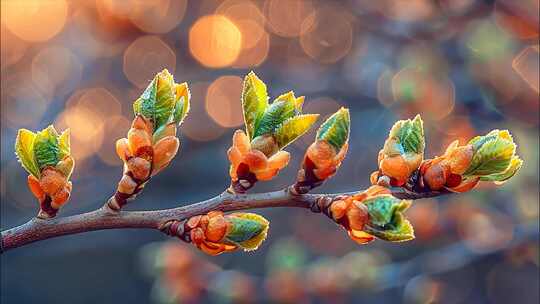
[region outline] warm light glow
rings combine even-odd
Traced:
[[[189,32],[189,46],[191,54],[204,66],[215,68],[224,67],[233,63],[237,58],[240,53],[242,42],[242,34],[236,25],[230,20],[224,16],[220,15],[209,15],[201,18],[192,26]]]
[[[143,31],[150,33],[167,33],[177,26],[183,18],[187,7],[187,0],[138,0],[138,5],[135,9],[133,14],[131,14],[131,19],[134,24]]]
[[[235,68],[246,68],[259,66],[261,64],[267,59],[269,53],[270,45],[270,39],[268,34],[264,33],[261,39],[257,43],[254,47],[247,49],[243,49],[239,56],[232,66]]]
[[[1,3],[1,17],[2,21],[10,31],[22,39],[31,42],[40,42],[48,40],[53,37],[61,31],[66,21],[68,13],[68,6],[65,0],[50,0],[46,1],[32,0],[3,0]]]
[[[428,0],[390,0],[386,1],[386,5],[380,7],[380,13],[384,14],[387,18],[395,19],[401,21],[418,21],[425,20],[433,16],[435,10],[434,6],[432,2]]]
[[[0,27],[1,28],[0,37],[0,43],[1,57],[0,62],[2,69],[18,62],[25,54],[28,47],[28,43],[27,43],[11,33],[2,23]]]
[[[539,80],[540,82],[539,71],[540,62],[539,55],[540,57],[539,45],[527,47],[516,56],[512,63],[512,66],[516,73],[537,93],[539,93]]]
[[[54,91],[58,94],[66,93],[69,90],[78,85],[79,82],[82,76],[82,65],[76,56],[67,48],[60,46],[52,46],[43,49],[33,58],[31,67],[32,73],[32,79],[37,86],[43,90],[48,91],[46,90]]]
[[[314,10],[312,2],[308,0],[267,0],[264,7],[265,13],[271,30],[277,35],[285,37],[298,37],[302,32],[302,23]]]
[[[237,76],[222,76],[215,80],[208,88],[206,99],[206,110],[211,118],[220,125],[224,127],[234,127],[242,125],[243,121],[241,102],[240,102],[242,86],[242,79]]]
[[[126,49],[124,54],[123,69],[125,74],[129,81],[140,88],[146,87],[155,74],[166,68],[172,73],[174,73],[176,65],[176,56],[173,50],[162,40],[156,36],[144,36],[137,39]]]
[[[216,9],[216,13],[226,17],[236,25],[242,34],[242,49],[249,49],[255,47],[265,33],[264,27],[265,21],[264,15],[256,5],[250,1],[242,0],[229,0],[224,2]]]
[[[121,104],[109,91],[104,88],[94,88],[75,92],[70,98],[66,104],[66,109],[56,118],[55,125],[60,129],[70,128],[71,132],[71,142],[72,152],[76,160],[83,160],[95,154],[100,148],[104,139],[105,124],[109,118],[120,114],[121,110]]]
[[[188,116],[182,125],[182,133],[191,139],[198,141],[211,141],[221,136],[226,130],[218,124],[207,114],[205,104],[206,95],[207,93],[209,84],[204,82],[197,82],[199,83],[190,84],[190,89],[192,98],[190,111]]]
[[[117,139],[125,137],[130,127],[131,123],[126,117],[119,115],[115,115],[113,116],[109,116],[105,122],[103,127],[104,129],[104,133],[108,135],[104,139],[102,144],[98,152],[100,159],[106,164],[112,166],[117,166],[122,165],[122,161],[121,161],[116,153],[115,147]]]
[[[351,16],[346,12],[341,9],[333,8],[319,9],[304,20],[301,27],[303,33],[300,38],[300,42],[303,49],[307,55],[316,60],[323,63],[333,63],[344,57],[350,51],[352,44],[352,37],[353,33],[351,21]]]

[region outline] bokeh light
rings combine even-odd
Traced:
[[[117,98],[104,88],[93,88],[76,91],[70,98],[66,104],[66,108],[57,118],[54,125],[61,130],[68,128],[71,130],[71,145],[73,155],[76,161],[82,161],[99,151],[103,141],[105,131],[104,126],[109,117],[113,117],[121,113],[121,105]]]
[[[42,42],[50,39],[60,32],[66,22],[68,14],[68,3],[64,0],[50,0],[46,1],[34,0],[26,0],[22,1],[16,0],[6,0],[1,2],[1,15],[2,21],[8,29],[20,38],[27,41],[34,42]]]
[[[209,15],[201,18],[192,26],[189,32],[189,46],[191,53],[202,65],[213,68],[225,67],[231,64],[236,60],[240,53],[242,44],[242,34],[236,25],[229,19],[222,15]]]
[[[182,20],[186,11],[187,4],[188,0],[137,0],[137,6],[135,6],[134,11],[130,16],[131,21],[140,29],[145,32],[152,33],[167,33],[177,26]]]
[[[512,63],[512,66],[515,71],[528,85],[531,88],[537,93],[539,93],[539,83],[540,79],[539,74],[540,59],[539,58],[540,54],[539,45],[533,46],[528,46],[516,56]]]
[[[190,112],[184,123],[182,125],[182,133],[193,140],[200,141],[211,141],[221,136],[225,131],[225,129],[215,122],[208,114],[206,110],[206,97],[210,84],[205,82],[198,82],[190,85],[190,89],[192,97]]]
[[[174,51],[163,40],[156,36],[144,36],[135,40],[124,52],[123,69],[124,73],[129,81],[138,87],[142,88],[147,86],[147,85],[154,75],[165,68],[167,68],[173,75],[176,67],[176,56]]]
[[[341,8],[331,7],[326,7],[317,10],[311,14],[302,22],[300,42],[303,49],[307,55],[316,60],[323,63],[333,63],[344,57],[350,51],[353,41],[352,16]],[[332,26],[327,25],[332,24]]]
[[[211,83],[206,94],[205,105],[207,113],[215,122],[224,127],[236,127],[243,124],[243,118],[241,104],[241,92],[243,80],[237,76],[221,76]]]
[[[31,67],[32,71],[32,79],[35,84],[44,90],[56,90],[58,94],[64,94],[78,85],[82,77],[82,66],[77,56],[67,48],[60,46],[51,46],[41,50],[33,59]]]
[[[277,35],[285,37],[298,37],[302,32],[302,24],[309,15],[313,13],[314,9],[312,1],[308,0],[266,0],[265,2],[264,9],[270,29]]]

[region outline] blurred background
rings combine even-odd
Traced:
[[[62,216],[98,209],[114,191],[122,166],[113,149],[116,139],[125,136],[133,116],[131,105],[156,73],[166,67],[178,82],[188,81],[192,94],[192,109],[181,129],[181,151],[169,168],[154,178],[128,210],[171,208],[217,195],[229,184],[226,154],[234,130],[242,127],[240,93],[243,76],[253,69],[267,84],[273,98],[290,89],[306,97],[305,113],[323,113],[323,119],[343,105],[350,108],[352,118],[350,151],[338,175],[317,190],[323,192],[354,191],[369,186],[369,173],[376,169],[376,157],[394,120],[420,114],[424,118],[428,157],[441,154],[454,138],[463,141],[496,128],[511,129],[525,164],[517,176],[501,187],[482,186],[472,193],[416,201],[408,212],[418,238],[400,245],[378,241],[362,247],[347,239],[346,233],[324,217],[294,208],[260,210],[271,222],[270,237],[256,253],[239,253],[205,257],[186,245],[154,231],[136,230],[101,231],[46,240],[1,255],[1,303],[274,303],[387,303],[539,303],[539,249],[538,245],[539,191],[539,86],[539,0],[384,0],[310,1],[288,0],[81,0],[1,0],[1,229],[23,224],[37,213],[37,204],[26,187],[26,172],[18,165],[12,148],[18,128],[41,129],[53,122],[57,129],[72,128],[72,151],[76,159],[71,202],[62,210]],[[273,182],[259,183],[253,191],[277,190],[292,183],[305,149],[315,136],[311,131],[287,149],[294,155],[289,166]]]

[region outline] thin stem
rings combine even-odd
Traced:
[[[207,200],[176,208],[152,211],[113,211],[106,207],[90,212],[72,216],[48,219],[35,218],[24,224],[1,232],[1,252],[26,245],[34,242],[65,235],[76,234],[90,231],[110,229],[134,228],[159,230],[168,222],[173,220],[182,221],[196,215],[205,214],[211,211],[216,210],[225,212],[250,209],[281,207],[295,207],[311,209],[315,212],[321,212],[313,208],[320,199],[331,200],[336,197],[353,193],[319,194],[293,194],[287,189],[272,192],[252,194],[232,194],[226,191],[217,196]],[[392,188],[393,196],[403,199],[417,199],[438,196],[446,193],[440,192],[433,192],[417,193],[401,188]]]

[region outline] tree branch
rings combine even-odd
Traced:
[[[151,211],[115,211],[105,206],[97,210],[77,215],[60,218],[45,219],[35,218],[22,225],[1,232],[1,252],[26,245],[34,242],[61,236],[99,230],[131,228],[152,229],[161,230],[168,221],[182,221],[194,216],[204,214],[214,210],[226,212],[250,209],[280,207],[296,207],[310,209],[314,212],[321,212],[316,204],[322,199],[332,202],[337,196],[350,195],[357,192],[329,194],[308,194],[294,195],[287,189],[272,192],[252,194],[232,194],[226,191],[215,197],[201,202],[171,209]],[[418,199],[443,195],[447,192],[429,192],[419,193],[400,188],[392,188],[392,194],[401,199]]]

